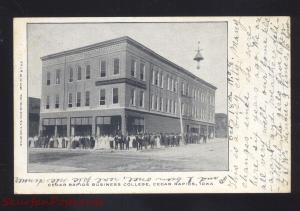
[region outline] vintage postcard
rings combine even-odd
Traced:
[[[290,193],[291,181],[290,38],[290,17],[167,17],[85,18],[14,18],[14,190],[16,194],[127,193]]]

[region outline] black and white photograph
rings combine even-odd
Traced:
[[[229,166],[227,100],[227,47],[228,43],[227,22],[149,22],[129,23],[116,22],[104,23],[27,23],[28,140],[27,146],[28,172],[37,173],[68,172],[180,172],[203,171],[227,171]]]

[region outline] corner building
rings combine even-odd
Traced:
[[[49,55],[42,57],[42,91],[39,133],[50,135],[63,136],[88,135],[98,136],[102,134],[113,134],[117,132],[133,134],[137,132],[149,132],[180,133],[180,109],[182,112],[184,132],[202,133],[213,137],[215,128],[215,93],[216,87],[197,77],[188,71],[161,56],[129,37],[123,37]]]

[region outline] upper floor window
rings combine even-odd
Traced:
[[[169,105],[169,100],[167,99],[166,98],[165,108],[165,112],[168,112],[168,105],[169,107],[168,103]]]
[[[172,90],[176,93],[177,93],[177,89],[178,83],[175,79],[174,85],[174,89]]]
[[[181,90],[181,94],[184,95],[185,95],[185,85],[183,81],[182,83]]]
[[[119,99],[118,101],[119,97],[118,99],[119,93],[118,92],[118,88],[113,88],[113,104],[118,104],[119,103]]]
[[[76,106],[79,107],[81,106],[81,92],[77,92],[76,101]]]
[[[171,86],[170,78],[171,77],[167,76],[167,90],[171,90],[170,86]]]
[[[61,71],[60,70],[56,70],[56,84],[60,84],[60,73]]]
[[[162,111],[163,111],[163,99],[164,98],[160,97],[160,103],[159,110]]]
[[[140,65],[140,80],[145,80],[145,65],[146,64],[142,63]]]
[[[153,109],[156,110],[157,110],[157,98],[158,97],[154,96],[154,104],[153,102],[154,106]]]
[[[51,79],[51,73],[49,72],[47,72],[47,80],[46,84],[49,85],[50,85],[51,81],[50,83],[51,80],[50,77]]]
[[[68,107],[70,107],[71,109],[72,105],[72,101],[73,103],[72,98],[72,93],[69,93],[68,98]]]
[[[106,102],[106,96],[105,89],[101,89],[100,92],[100,99],[99,104],[101,105],[105,105],[106,104],[105,100]]]
[[[157,110],[161,110],[159,108],[160,103],[159,102],[159,98],[160,97],[156,96],[156,105],[157,103],[156,108]]]
[[[131,61],[131,76],[136,77],[136,62],[133,58]]]
[[[49,109],[50,107],[50,96],[47,96],[46,99],[46,109]]]
[[[154,95],[151,95],[151,99],[150,97],[151,101],[150,102],[151,106],[151,109],[154,109]]]
[[[140,107],[144,107],[144,91],[140,91],[139,105]]]
[[[85,94],[85,106],[90,106],[90,91],[86,91]]]
[[[130,99],[130,105],[135,106],[136,105],[135,102],[135,94],[136,96],[135,92],[136,94],[135,89],[131,89],[131,91],[130,96],[131,94]]]
[[[90,65],[87,65],[86,68],[86,79],[90,79],[91,75],[91,69]]]
[[[77,69],[77,80],[81,80],[81,75],[82,77],[81,72],[81,66],[78,66]]]
[[[119,71],[120,66],[119,68],[120,63],[119,65],[120,61],[119,58],[115,58],[114,61],[114,75],[119,74],[120,69]]]
[[[174,102],[174,114],[178,113],[177,112],[177,104],[175,100]]]
[[[161,84],[161,88],[164,88],[164,76],[162,72],[161,74],[161,79],[160,80]]]
[[[155,72],[152,68],[152,83],[154,86],[155,82]]]
[[[100,65],[100,77],[106,77],[106,61],[105,60],[101,60]]]
[[[73,69],[74,68],[70,67],[69,72],[69,82],[73,82]]]
[[[55,108],[59,108],[59,95],[57,93],[55,100]]]
[[[172,77],[171,82],[171,89],[169,90],[174,91],[174,79]]]
[[[158,71],[155,71],[155,78],[154,85],[158,85]]]

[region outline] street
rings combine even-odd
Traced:
[[[107,171],[111,172],[116,171],[168,171],[213,171],[228,170],[228,143],[227,139],[219,139],[217,138],[205,144],[194,144],[184,145],[177,147],[171,147],[155,149],[150,149],[139,151],[135,149],[125,150],[85,150],[79,149],[29,148],[29,155],[28,172],[96,172]]]

